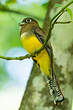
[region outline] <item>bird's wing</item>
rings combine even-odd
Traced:
[[[38,28],[34,29],[33,28],[33,32],[41,43],[43,44],[45,42],[44,37],[45,35],[43,31],[39,28],[37,29]],[[51,64],[53,64],[53,53],[51,45],[46,45],[46,47],[45,47],[47,52],[50,57],[51,61]]]

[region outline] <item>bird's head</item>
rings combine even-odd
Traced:
[[[21,32],[19,33],[23,33],[28,31],[28,32],[32,30],[34,28],[38,27],[38,22],[35,20],[31,18],[24,18],[20,24],[21,28]]]
[[[28,25],[30,26],[31,25],[37,25],[38,24],[37,21],[33,20],[35,19],[29,18],[24,18],[20,24],[21,27]]]

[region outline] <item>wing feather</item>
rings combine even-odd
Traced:
[[[41,29],[38,29],[38,30],[37,29],[34,29],[33,33],[36,35],[37,38],[38,38],[38,40],[43,44],[46,41],[44,40],[44,36],[45,36]],[[51,64],[53,64],[53,52],[52,52],[52,48],[51,45],[49,46],[49,45],[46,45],[46,47],[45,46],[46,50],[49,56],[50,56],[50,59],[51,59]],[[40,32],[41,34],[38,33]],[[41,32],[40,32],[41,31]],[[43,35],[44,35],[44,36]]]

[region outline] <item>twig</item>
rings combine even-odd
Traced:
[[[10,57],[0,56],[0,58],[7,60],[21,60],[32,57],[34,55],[32,55],[26,54],[28,55],[17,57]]]
[[[53,27],[50,29],[53,29],[55,24],[56,24],[57,21],[60,17],[65,11],[65,10],[59,14],[56,18],[54,22],[53,22],[51,27]]]
[[[51,20],[51,22],[63,11],[69,6],[73,3],[73,1],[70,2],[61,9]]]
[[[65,22],[57,22],[54,24],[67,24],[72,23],[72,21],[69,21]]]

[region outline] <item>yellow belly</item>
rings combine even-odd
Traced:
[[[34,60],[36,60],[40,66],[40,68],[44,73],[50,77],[51,77],[50,68],[50,58],[46,50],[47,49],[43,49],[38,55],[37,54],[35,58],[34,56]],[[34,35],[30,37],[24,37],[24,35],[21,39],[24,47],[30,54],[35,51],[42,47],[42,46],[41,42],[36,38],[38,37],[35,37]]]

